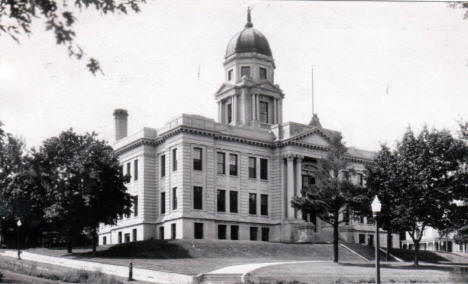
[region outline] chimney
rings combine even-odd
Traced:
[[[117,141],[127,136],[127,124],[128,126],[127,120],[128,114],[127,110],[123,109],[116,109],[113,114],[114,115],[115,125],[115,137],[116,141]]]

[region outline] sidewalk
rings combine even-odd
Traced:
[[[35,254],[23,251],[21,254],[22,259],[63,266],[69,268],[80,269],[88,271],[99,271],[103,273],[120,277],[128,277],[128,267],[78,260]],[[155,283],[160,283],[189,284],[193,283],[194,277],[192,276],[174,273],[155,271],[146,269],[134,268],[133,271],[133,278],[137,280]],[[17,250],[5,250],[4,252],[0,252],[0,255],[15,258],[17,257]]]

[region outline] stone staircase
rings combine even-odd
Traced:
[[[221,284],[219,283],[228,284],[241,284],[243,283],[241,274],[220,274],[222,273],[211,274],[207,273],[209,274],[204,274],[201,278],[199,284]]]

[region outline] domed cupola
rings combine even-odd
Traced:
[[[218,120],[220,123],[233,125],[248,125],[254,127],[269,127],[276,124],[282,123],[282,100],[284,96],[279,86],[274,83],[274,73],[275,65],[269,43],[264,35],[253,27],[251,16],[251,9],[249,8],[247,12],[247,22],[243,30],[232,37],[228,44],[223,65],[225,70],[225,81],[215,94],[215,97],[218,104]]]
[[[248,11],[247,22],[244,29],[240,32],[234,35],[229,42],[227,47],[225,56],[226,58],[230,56],[235,53],[243,53],[254,52],[262,54],[271,57],[272,53],[268,42],[265,36],[259,31],[253,28],[253,25],[251,21],[250,8]]]

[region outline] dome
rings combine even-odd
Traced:
[[[242,31],[233,36],[233,37],[229,42],[226,51],[225,58],[235,53],[239,53],[256,52],[268,56],[273,56],[268,42],[265,36],[259,31],[253,28],[253,24],[251,23],[250,10],[249,8],[247,19],[247,23]]]

